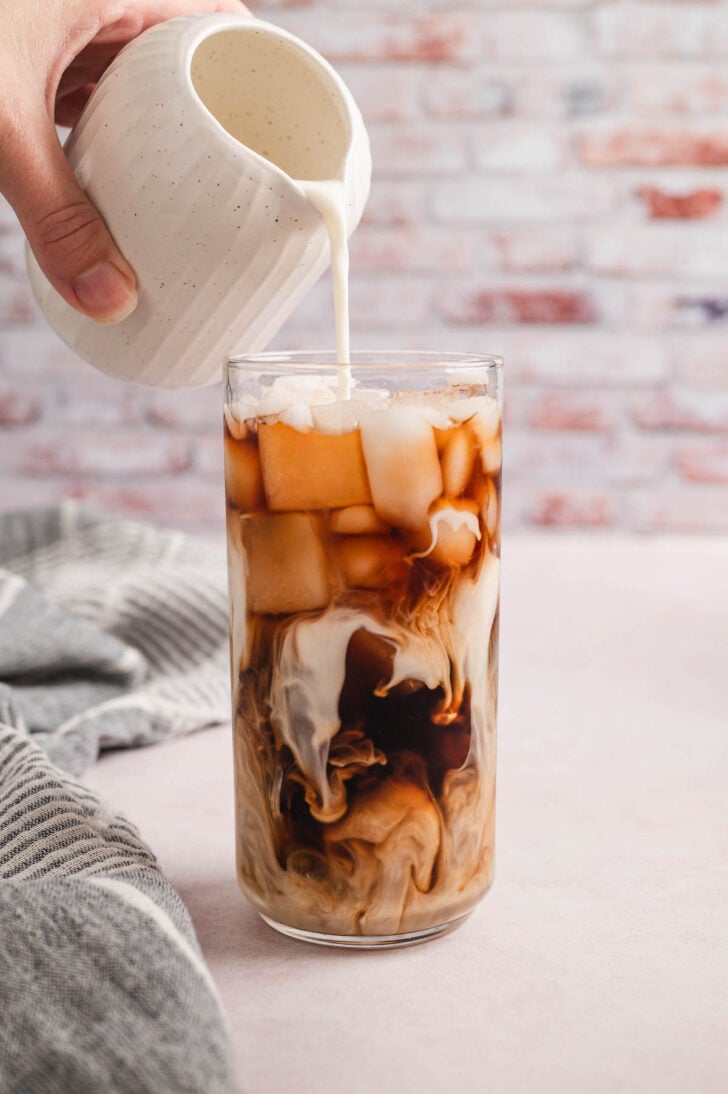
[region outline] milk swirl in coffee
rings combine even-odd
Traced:
[[[353,385],[350,399],[340,399],[335,379],[278,377],[256,400],[227,406],[225,441],[231,578],[239,878],[243,889],[259,910],[276,923],[317,934],[378,937],[426,931],[466,915],[492,880],[494,801],[497,620],[499,575],[500,419],[497,403],[474,384],[411,395]]]
[[[493,870],[501,442],[500,410],[482,371],[453,372],[435,391],[400,391],[351,376],[349,339],[347,222],[343,188],[336,182],[303,182],[302,188],[324,219],[331,243],[339,370],[291,370],[238,394],[230,384],[225,426],[239,881],[250,900],[272,924],[321,937],[386,939],[438,931],[464,917],[490,886]]]

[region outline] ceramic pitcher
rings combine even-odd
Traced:
[[[43,313],[62,339],[83,359],[109,375],[157,387],[199,386],[219,380],[223,358],[232,351],[255,352],[264,349],[330,262],[328,238],[321,216],[305,197],[296,179],[338,179],[344,184],[350,234],[359,222],[370,188],[371,161],[366,129],[352,96],[331,66],[311,48],[282,29],[246,16],[219,14],[175,19],[148,30],[121,52],[99,83],[66,146],[67,157],[79,181],[104,218],[120,249],[138,274],[139,302],[134,314],[116,326],[103,326],[75,312],[48,283],[30,251],[27,264],[32,287]]]

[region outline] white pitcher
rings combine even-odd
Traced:
[[[223,357],[232,351],[252,353],[262,351],[330,263],[328,237],[321,216],[307,200],[295,179],[340,179],[346,191],[349,233],[358,225],[370,189],[371,159],[365,127],[353,98],[333,68],[311,48],[280,28],[243,16],[218,14],[178,18],[151,28],[125,48],[102,77],[65,149],[77,178],[103,216],[115,240],[137,274],[140,300],[133,314],[117,326],[102,326],[74,311],[51,286],[28,251],[28,270],[35,297],[52,327],[80,357],[111,376],[156,387],[199,386],[220,379]]]

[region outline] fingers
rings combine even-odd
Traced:
[[[123,47],[146,28],[163,19],[192,12],[213,12],[237,14],[253,18],[247,7],[238,0],[157,0],[144,0],[137,8],[126,11],[122,17],[102,28],[94,38],[84,46],[61,75],[56,90],[55,120],[58,125],[73,126],[77,121],[95,85]]]
[[[140,33],[158,21],[191,11],[199,13],[206,9],[205,0],[170,0],[160,3],[144,3],[140,9],[127,11],[121,18],[103,27],[95,37],[83,47],[61,75],[57,89],[57,98],[63,98],[88,84],[95,85],[123,47]],[[207,9],[211,12],[228,13],[252,17],[248,9],[238,0],[208,0]]]
[[[57,57],[44,86],[46,101],[32,108],[25,104],[21,115],[13,116],[12,104],[6,102],[0,114],[0,189],[15,209],[37,261],[52,285],[72,307],[102,323],[119,323],[133,311],[137,303],[136,275],[117,247],[104,222],[77,183],[61,149],[49,112],[55,102],[57,123],[67,125],[75,123],[87,99],[90,89],[122,46],[147,27],[176,16],[207,11],[252,15],[240,0],[134,0],[119,18],[91,29],[84,24],[75,36],[68,32],[65,36],[67,58]]]
[[[79,186],[65,158],[50,119],[42,114],[35,117],[35,124],[17,125],[3,133],[0,163],[0,188],[14,207],[39,265],[53,286],[73,308],[102,323],[119,323],[135,309],[137,301],[136,279],[133,271],[116,246],[105,224]]]
[[[116,42],[110,42],[103,45],[93,42],[86,46],[73,61],[61,76],[57,89],[57,95],[62,96],[88,84],[96,84],[106,69],[115,58],[126,43],[124,39]]]
[[[182,16],[215,13],[225,13],[253,17],[249,9],[239,0],[136,0],[129,4],[121,17],[104,25],[94,37],[94,42],[101,45],[118,42],[128,42],[144,30],[159,23]]]
[[[65,94],[57,97],[55,111],[55,123],[60,126],[70,128],[76,124],[94,88],[94,84],[90,84]]]

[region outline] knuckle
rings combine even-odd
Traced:
[[[80,200],[55,209],[38,219],[36,231],[39,242],[48,250],[62,249],[65,253],[84,250],[97,238],[100,226],[99,218],[94,209],[85,201]]]

